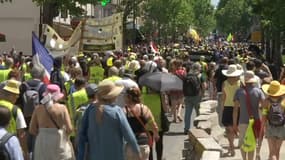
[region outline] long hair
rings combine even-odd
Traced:
[[[109,105],[114,103],[116,99],[117,98],[109,99],[105,99],[104,97],[100,96],[97,97],[98,102],[95,104],[96,108],[95,106],[96,112],[96,122],[97,124],[101,124],[103,119],[104,107],[105,105]]]

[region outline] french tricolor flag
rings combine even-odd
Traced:
[[[52,70],[53,66],[53,62],[54,60],[50,53],[49,52],[42,44],[39,39],[33,31],[32,36],[32,42],[33,60],[33,65],[42,68],[44,68],[45,72],[45,75],[43,81],[45,84],[49,84],[50,82],[50,74]]]
[[[154,53],[159,53],[158,47],[156,45],[152,40],[150,43],[151,52]]]

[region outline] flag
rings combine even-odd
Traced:
[[[151,41],[150,44],[152,54],[153,53],[158,53],[159,52],[157,47],[155,43]]]
[[[43,81],[44,83],[49,84],[50,74],[52,70],[53,66],[53,58],[49,52],[42,44],[38,38],[33,31],[32,36],[32,42],[33,60],[33,65],[37,67],[43,68],[45,71],[45,73]]]
[[[229,42],[231,42],[233,40],[233,36],[230,32],[229,35],[228,35],[226,40]]]
[[[196,30],[195,30],[191,28],[189,28],[189,30],[187,32],[187,37],[192,38],[195,42],[199,42],[200,40],[200,38]]]

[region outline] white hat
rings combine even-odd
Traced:
[[[243,72],[243,70],[239,69],[238,69],[237,65],[233,64],[231,65],[229,65],[228,69],[224,70],[222,70],[222,72],[225,76],[230,77],[236,77],[240,76]]]

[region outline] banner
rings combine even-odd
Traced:
[[[122,13],[118,13],[116,14],[111,15],[113,16],[106,17],[99,19],[86,19],[86,20],[82,25],[82,35],[83,35],[81,38],[82,44],[79,45],[81,46],[80,51],[85,52],[97,52],[111,50],[117,50],[122,49],[122,37],[123,19],[123,15]]]
[[[111,16],[98,19],[91,18],[83,19],[73,32],[73,33],[68,41],[64,41],[56,32],[53,28],[48,25],[44,25],[45,47],[51,52],[54,57],[65,55],[67,54],[72,55],[77,54],[80,52],[88,53],[105,51],[110,50],[118,50],[123,48],[122,43],[123,13],[118,13]]]

